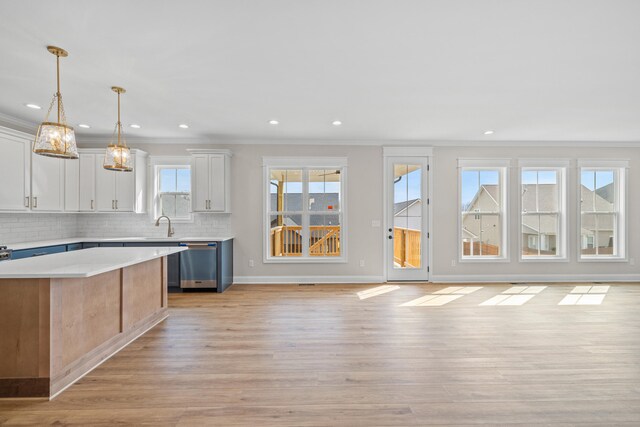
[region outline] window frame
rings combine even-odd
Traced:
[[[152,156],[150,160],[149,172],[151,176],[152,190],[150,193],[150,204],[151,208],[149,211],[151,215],[151,220],[154,221],[161,215],[160,206],[160,171],[163,169],[189,169],[192,173],[191,160],[190,156]],[[189,214],[187,217],[177,218],[170,218],[173,223],[194,223],[193,202],[193,189],[192,185],[193,179],[190,180],[190,194]],[[182,192],[177,192],[175,194],[186,194]],[[161,193],[163,194],[174,194],[170,193]]]
[[[291,157],[272,158],[263,156],[263,263],[274,263],[296,264],[305,263],[348,263],[347,253],[348,243],[347,210],[347,157],[313,157],[309,158]],[[303,256],[287,257],[270,256],[270,244],[271,218],[272,212],[270,208],[271,181],[270,176],[273,169],[280,170],[302,170],[302,211],[283,211],[281,215],[300,215],[302,219],[302,244]],[[340,256],[308,256],[309,242],[309,224],[311,215],[327,215],[325,211],[313,211],[309,209],[309,171],[318,169],[340,170],[340,190],[341,198],[338,213],[340,220]]]
[[[628,262],[628,226],[627,222],[628,214],[628,178],[629,160],[607,160],[579,159],[577,164],[576,197],[577,237],[576,235],[577,247],[576,254],[578,262]],[[617,242],[612,255],[582,255],[582,220],[583,212],[590,213],[582,210],[582,196],[581,192],[582,180],[582,172],[585,171],[614,171],[615,197],[615,209],[613,212],[615,220],[615,241]]]
[[[519,262],[569,262],[568,254],[567,221],[568,216],[567,211],[568,207],[567,202],[567,172],[570,166],[570,161],[563,159],[554,160],[542,159],[524,159],[519,161],[518,178],[518,244]],[[522,185],[522,173],[527,170],[532,171],[556,171],[557,175],[559,192],[558,197],[558,226],[557,251],[556,255],[523,255],[522,250],[523,245],[522,230],[523,222]],[[533,214],[544,214],[544,212],[537,212]]]
[[[511,160],[502,158],[494,159],[476,159],[463,158],[458,159],[457,174],[458,187],[457,204],[457,221],[458,225],[457,236],[458,263],[510,262],[509,234],[508,234],[510,217],[509,188],[509,173]],[[486,170],[498,171],[499,177],[500,198],[501,208],[498,213],[501,232],[501,255],[497,256],[473,255],[463,255],[462,227],[463,223],[462,202],[462,173],[469,170],[476,171],[488,171]],[[494,215],[497,213],[483,213],[479,215]]]

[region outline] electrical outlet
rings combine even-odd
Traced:
[[[360,259],[359,266],[361,267],[365,267],[365,261],[363,258],[361,261]]]
[[[255,263],[253,259],[251,259],[248,261],[249,267],[254,267],[255,265]]]
[[[456,266],[456,260],[451,260],[451,266],[454,267]]]

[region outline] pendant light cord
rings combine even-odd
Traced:
[[[57,76],[57,94],[56,92],[57,98],[57,118],[58,118],[57,122],[60,123],[61,119],[61,102],[60,81],[60,57],[58,53],[56,53]]]

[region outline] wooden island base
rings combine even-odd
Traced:
[[[51,398],[60,392],[168,316],[166,256],[86,278],[14,279],[0,279],[0,323],[2,330],[0,337],[0,397],[38,397]]]

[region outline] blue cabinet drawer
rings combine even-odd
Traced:
[[[12,255],[12,259],[19,259],[46,255],[63,252],[66,252],[66,245],[62,245],[60,246],[54,246],[22,250],[14,251]]]
[[[67,252],[72,251],[79,250],[83,248],[83,245],[80,243],[76,243],[78,244],[71,244],[67,245],[67,249],[66,247]]]

